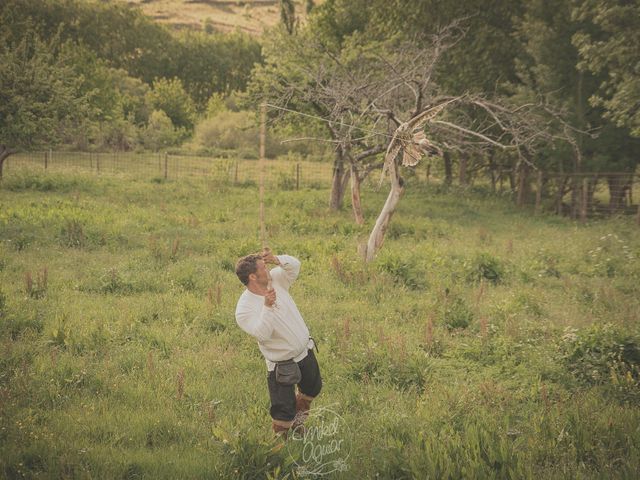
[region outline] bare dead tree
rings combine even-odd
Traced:
[[[498,149],[512,152],[520,175],[520,180],[524,185],[526,172],[537,169],[532,159],[539,146],[560,139],[571,142],[571,138],[566,129],[559,128],[559,115],[541,102],[512,106],[503,100],[491,99],[481,94],[466,94],[452,97],[442,94],[433,81],[433,71],[442,52],[457,41],[463,33],[455,23],[432,37],[431,42],[399,44],[392,52],[389,59],[381,57],[381,68],[392,86],[384,91],[390,99],[380,97],[372,106],[380,113],[387,115],[396,127],[386,149],[383,174],[389,174],[390,191],[369,237],[364,253],[366,262],[372,260],[383,243],[385,234],[406,186],[400,173],[401,167],[414,167],[426,156],[444,157],[445,153],[458,152],[463,155],[486,157],[487,152]],[[406,65],[410,58],[422,58],[422,65]],[[525,188],[519,188],[520,195]]]
[[[378,42],[355,37],[337,52],[311,36],[291,47],[296,61],[291,63],[289,73],[278,75],[275,101],[284,108],[313,112],[325,125],[336,152],[331,202],[333,209],[338,207],[347,175],[351,177],[352,201],[356,222],[363,223],[359,197],[360,183],[369,173],[384,164],[383,172],[390,180],[389,194],[372,230],[364,252],[366,261],[371,260],[382,245],[386,231],[405,189],[401,169],[414,167],[426,156],[443,157],[454,152],[470,156],[486,156],[487,152],[498,149],[512,153],[522,183],[527,171],[537,169],[533,160],[538,145],[558,140],[563,135],[556,119],[543,104],[535,103],[513,106],[505,101],[478,94],[448,95],[442,91],[434,80],[436,69],[444,53],[466,34],[460,20],[445,27],[430,37],[407,40],[392,39]]]
[[[386,150],[386,140],[378,133],[387,131],[387,118],[371,110],[367,112],[362,109],[368,105],[367,96],[372,92],[377,91],[375,71],[368,71],[366,66],[371,64],[372,48],[363,56],[335,53],[320,40],[301,32],[299,41],[287,44],[286,60],[282,60],[283,52],[278,52],[276,58],[281,60],[278,64],[268,65],[260,69],[256,78],[261,79],[264,88],[257,100],[265,101],[271,106],[273,121],[282,120],[293,113],[300,119],[300,115],[317,118],[327,133],[328,139],[334,146],[333,177],[329,203],[332,210],[341,208],[347,183],[351,179],[352,199],[355,220],[359,223],[363,221],[360,205],[360,184],[375,167],[381,168],[382,162],[375,157]]]

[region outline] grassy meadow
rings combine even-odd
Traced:
[[[288,253],[302,260],[302,272],[291,291],[317,342],[325,387],[313,407],[330,407],[341,416],[345,468],[322,478],[635,478],[640,468],[640,234],[632,218],[611,218],[581,224],[555,216],[535,216],[479,189],[442,191],[439,187],[409,184],[377,260],[366,266],[358,259],[357,248],[365,239],[387,192],[363,191],[367,226],[355,226],[348,206],[339,214],[328,211],[328,189],[267,191],[266,212],[270,244],[276,253]],[[112,479],[298,478],[302,452],[284,447],[272,438],[264,362],[254,340],[235,326],[234,308],[242,289],[233,271],[236,258],[259,249],[258,188],[196,179],[164,180],[68,173],[32,173],[11,170],[0,185],[0,476],[4,478],[107,478]]]

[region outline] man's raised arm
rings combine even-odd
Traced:
[[[295,257],[287,255],[278,255],[277,258],[278,259],[280,268],[273,269],[271,272],[272,278],[280,283],[288,290],[291,285],[297,278],[299,274],[301,266],[301,262]]]
[[[272,308],[264,305],[259,313],[246,306],[239,304],[236,309],[235,316],[238,324],[242,330],[251,335],[261,342],[268,340],[271,336],[273,331],[273,326],[270,318],[273,313]]]

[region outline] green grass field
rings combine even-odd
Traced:
[[[327,210],[327,189],[268,190],[266,211],[270,244],[277,253],[288,253],[302,260],[302,273],[291,291],[319,346],[325,388],[313,406],[338,414],[341,468],[323,478],[635,478],[640,468],[640,234],[632,218],[615,218],[582,224],[551,216],[534,217],[502,199],[471,190],[442,191],[436,186],[409,185],[377,260],[365,267],[356,254],[385,198],[385,192],[364,191],[366,227],[356,226],[348,208],[338,214]],[[300,442],[283,446],[271,437],[264,363],[255,342],[235,325],[234,307],[242,288],[232,271],[237,257],[259,249],[258,192],[254,185],[237,186],[188,178],[164,181],[73,173],[28,173],[11,170],[0,185],[0,476],[6,478],[121,478],[125,479],[298,478],[308,462]]]

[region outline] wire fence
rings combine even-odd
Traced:
[[[633,214],[637,215],[637,220],[640,225],[640,174],[630,172],[557,173],[539,171],[535,175],[525,179],[521,178],[511,189],[516,204],[520,206],[531,206],[536,213],[550,212],[583,220],[598,216]]]
[[[578,219],[615,214],[635,214],[640,225],[640,173],[564,173],[538,172],[524,176],[513,174],[476,176],[471,183],[462,187],[483,185],[496,193],[511,194],[515,203],[536,213],[552,212]],[[127,177],[139,177],[155,179],[165,179],[198,178],[225,185],[257,186],[260,180],[260,162],[253,159],[234,159],[161,153],[134,153],[58,152],[49,150],[15,154],[5,161],[4,171],[7,176],[22,169],[48,171],[74,171],[97,174],[115,174]],[[265,163],[265,186],[272,189],[291,190],[306,188],[330,189],[333,173],[332,162],[286,158],[268,159]],[[441,172],[430,163],[422,163],[405,173],[409,183],[436,184],[445,182]],[[364,182],[363,187],[377,187],[379,176],[374,173]]]
[[[6,159],[4,170],[7,175],[21,169],[48,171],[71,171],[92,172],[96,174],[118,174],[128,176],[163,179],[200,178],[220,183],[250,186],[259,184],[260,166],[258,160],[220,158],[185,155],[146,153],[133,153],[57,152],[50,150],[41,152],[32,152],[16,154]],[[265,185],[284,189],[315,188],[325,188],[331,185],[332,167],[330,163],[299,160],[278,159],[266,161],[265,172]]]
[[[249,187],[258,185],[260,180],[260,162],[256,159],[237,159],[161,153],[141,153],[119,152],[100,153],[92,152],[60,152],[50,150],[15,154],[5,161],[4,171],[7,176],[20,170],[41,171],[70,171],[101,174],[116,174],[124,176],[173,180],[184,178],[199,178],[216,183]],[[307,188],[323,189],[332,187],[333,165],[331,161],[316,161],[285,157],[265,160],[265,187],[286,190]],[[427,167],[420,166],[408,174],[412,183],[429,181]],[[366,178],[363,187],[377,187],[379,177],[374,173]]]

